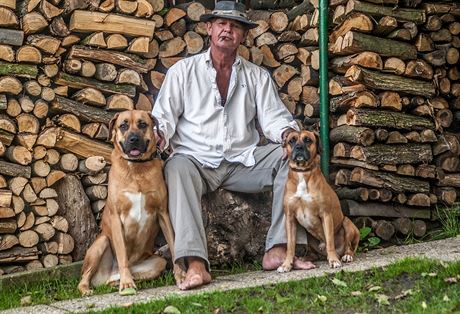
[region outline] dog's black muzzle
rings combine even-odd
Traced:
[[[303,144],[296,143],[293,148],[291,155],[291,160],[297,163],[301,163],[306,162],[311,158],[310,153],[306,146]]]
[[[143,137],[136,133],[130,133],[126,138],[124,142],[122,143],[121,144],[124,153],[131,158],[136,159],[136,158],[140,158],[146,151],[148,147],[150,141],[149,140],[145,141]]]

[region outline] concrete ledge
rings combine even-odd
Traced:
[[[44,280],[44,278],[61,279],[76,279],[80,277],[80,273],[82,265],[82,261],[78,261],[67,265],[62,265],[50,268],[46,268],[16,273],[0,276],[0,289],[6,289],[24,284],[29,284],[39,282]]]
[[[94,296],[58,302],[53,304],[27,307],[8,310],[3,313],[60,313],[96,311],[108,308],[112,306],[120,306],[130,303],[143,303],[164,298],[170,296],[184,296],[193,295],[216,291],[226,291],[236,289],[253,287],[289,281],[323,276],[328,273],[334,273],[342,270],[352,272],[367,270],[376,267],[382,267],[408,257],[426,258],[447,261],[460,261],[460,237],[447,239],[404,246],[396,246],[372,251],[358,256],[356,261],[339,269],[332,269],[324,262],[317,263],[317,268],[309,271],[294,271],[287,273],[279,274],[275,272],[266,272],[260,271],[222,277],[217,278],[209,285],[200,289],[189,291],[180,291],[176,286],[171,286],[141,290],[135,295],[122,297],[115,293]]]

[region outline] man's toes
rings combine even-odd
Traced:
[[[312,269],[317,267],[311,262],[309,261],[302,261],[302,260],[297,258],[294,262],[294,269],[303,270],[307,270]]]

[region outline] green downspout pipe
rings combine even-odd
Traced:
[[[328,181],[329,175],[330,147],[329,144],[329,100],[328,93],[329,95],[328,84],[328,0],[319,0],[319,38],[320,60],[319,78],[320,80],[319,84],[320,92],[320,143],[322,148],[321,161],[321,170]]]

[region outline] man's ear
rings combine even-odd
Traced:
[[[117,119],[118,119],[119,113],[116,113],[112,119],[110,120],[109,124],[109,128],[107,140],[108,141],[110,142],[111,140],[113,143],[113,138],[114,134],[112,134],[113,132],[114,127]]]

